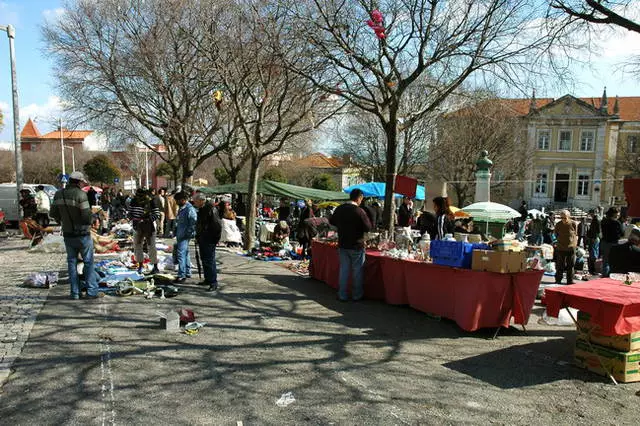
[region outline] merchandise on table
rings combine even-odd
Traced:
[[[574,356],[576,365],[600,375],[607,376],[609,372],[617,381],[625,383],[640,381],[640,352],[622,352],[594,344],[590,345],[585,341],[581,339],[576,339]],[[607,372],[603,369],[602,364],[610,371]]]
[[[472,261],[472,269],[478,271],[484,271],[502,273],[513,273],[525,271],[527,260],[524,252],[510,252],[486,250],[473,250]]]
[[[623,352],[636,352],[640,353],[640,330],[629,334],[608,336],[601,334],[599,326],[591,321],[591,315],[585,312],[579,311],[577,315],[578,331],[578,339],[588,340],[593,343],[604,347],[608,347]]]
[[[497,251],[514,251],[516,252],[523,251],[526,246],[527,245],[515,239],[507,240],[509,239],[502,239],[491,242],[490,244],[493,249]]]

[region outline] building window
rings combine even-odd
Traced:
[[[586,131],[582,131],[580,145],[580,151],[593,151],[594,143],[594,132],[590,130]]]
[[[535,193],[538,194],[546,194],[547,192],[548,177],[547,173],[538,173],[536,177],[535,186]]]
[[[550,144],[550,131],[548,130],[540,130],[538,133],[537,144],[538,150],[549,150]]]
[[[637,136],[628,136],[628,152],[631,153],[639,153],[638,138]]]
[[[560,131],[559,134],[559,139],[558,150],[561,151],[571,151],[572,147],[571,135],[571,131]]]
[[[589,196],[590,176],[588,175],[580,174],[578,177],[577,195],[580,196]]]
[[[37,144],[32,144],[34,143],[30,144],[30,151],[34,152],[37,151]]]

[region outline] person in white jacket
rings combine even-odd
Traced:
[[[51,204],[49,196],[44,190],[44,186],[41,185],[37,186],[37,191],[35,197],[37,209],[37,213],[35,218],[38,223],[43,227],[48,227],[50,221],[49,217],[50,209]]]

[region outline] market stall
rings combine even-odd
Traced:
[[[365,269],[365,297],[378,299],[382,296],[388,304],[407,304],[420,311],[454,320],[463,330],[474,331],[480,328],[508,326],[512,317],[516,324],[526,325],[535,300],[542,273],[542,271],[528,271],[513,273],[501,273],[478,271],[438,265],[414,260],[396,259],[384,255],[378,251],[368,251]],[[338,250],[335,245],[314,241],[312,249],[313,253],[310,276],[324,282],[334,288],[338,286],[339,263]]]
[[[576,365],[601,375],[607,376],[614,382],[640,382],[640,278],[636,275],[632,278],[628,274],[617,279],[605,278],[563,287],[550,288],[546,290],[545,298],[548,316],[557,317],[564,307],[576,325],[576,334],[574,357]],[[576,316],[569,308],[579,309]]]

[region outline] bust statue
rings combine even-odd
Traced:
[[[480,158],[476,161],[477,171],[489,171],[493,164],[493,162],[489,159],[488,158],[488,152],[484,149],[480,154]]]

